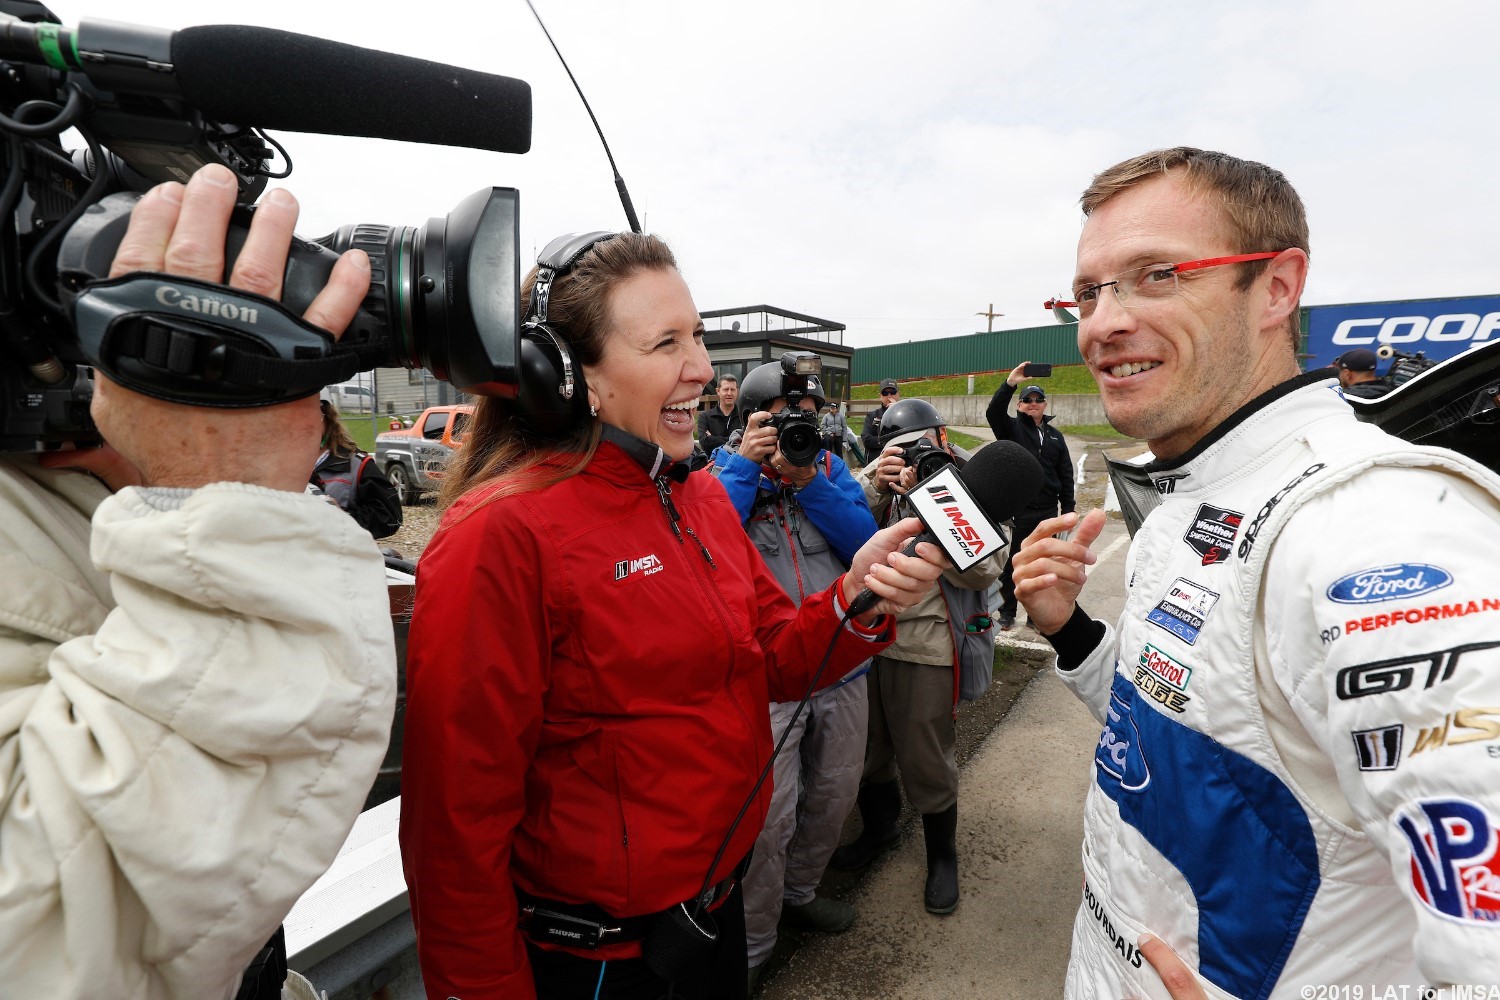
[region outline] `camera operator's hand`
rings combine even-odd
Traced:
[[[745,431],[740,443],[739,452],[742,456],[758,464],[767,464],[772,455],[777,452],[778,432],[774,427],[766,426],[772,415],[768,412],[762,411],[751,414],[747,421]]]
[[[850,569],[843,579],[844,594],[851,599],[862,588],[868,588],[881,598],[869,614],[859,620],[867,623],[880,614],[897,614],[919,602],[931,588],[944,569],[952,565],[939,546],[925,542],[918,544],[915,556],[906,556],[902,550],[909,540],[923,530],[922,521],[912,516],[877,532],[856,552]]]
[[[1025,374],[1026,368],[1029,362],[1022,362],[1014,367],[1006,379],[1006,384],[1012,387],[1018,386],[1025,378]]]
[[[125,487],[145,485],[139,469],[107,443],[97,447],[65,450],[45,453],[39,456],[39,464],[45,467],[57,469],[70,469],[90,473],[102,481],[111,492],[117,492]]]
[[[304,490],[318,454],[322,423],[316,396],[270,407],[223,409],[169,403],[134,392],[99,374],[91,411],[102,435],[122,456],[140,470],[144,485],[195,488],[212,482],[237,481],[295,492]],[[222,165],[210,165],[197,171],[186,186],[169,182],[152,189],[137,203],[110,272],[112,279],[134,271],[157,271],[215,282],[224,281],[224,243],[238,191],[232,174]],[[289,246],[299,209],[290,193],[275,189],[263,198],[227,284],[279,300]],[[369,263],[362,251],[350,250],[336,263],[327,285],[303,313],[306,320],[339,336],[353,317],[370,283]]]
[[[799,490],[810,482],[816,473],[816,463],[806,466],[798,466],[791,463],[778,449],[770,461],[771,466],[778,474],[782,480]]]
[[[915,482],[915,469],[908,468],[902,458],[904,447],[900,445],[888,445],[881,453],[875,472],[875,482],[878,492],[893,492],[904,494]]]

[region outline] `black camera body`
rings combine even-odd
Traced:
[[[785,409],[771,416],[765,425],[776,429],[778,436],[778,449],[787,461],[794,466],[807,467],[814,463],[822,446],[817,413],[793,407],[789,404]]]
[[[915,469],[918,483],[947,466],[955,464],[952,456],[944,449],[935,444],[929,439],[925,437],[903,448],[900,457],[905,466]]]
[[[186,62],[173,66],[182,33],[99,21],[65,29],[45,6],[33,0],[0,0],[0,428],[0,451],[38,451],[98,438],[88,415],[92,368],[142,393],[182,404],[221,407],[260,407],[306,396],[377,366],[425,368],[464,391],[513,398],[518,394],[520,340],[518,194],[508,187],[482,190],[420,228],[356,223],[316,241],[294,238],[280,304],[221,287],[209,293],[160,274],[105,280],[137,198],[162,180],[185,180],[204,164],[222,164],[237,178],[239,203],[225,250],[227,276],[248,232],[254,203],[273,174],[273,140],[256,126],[215,120],[183,96]],[[370,256],[372,280],[368,295],[341,340],[300,322],[301,312],[321,290],[339,254],[354,246]],[[379,72],[422,61],[275,32],[288,46],[315,42],[356,71],[369,60],[386,59]],[[87,150],[65,150],[60,136],[71,128],[83,136]],[[522,128],[529,144],[529,89],[525,91]]]

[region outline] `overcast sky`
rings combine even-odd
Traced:
[[[1040,302],[1068,288],[1081,218],[1076,197],[1097,170],[1147,149],[1187,143],[1267,162],[1287,173],[1309,207],[1313,265],[1305,304],[1499,293],[1495,190],[1500,181],[1500,90],[1493,45],[1500,32],[1500,4],[1481,2],[1002,3],[931,0],[927,3],[675,0],[535,0],[599,118],[646,227],[669,240],[701,310],[765,303],[846,323],[855,347],[981,331],[991,302],[1000,328],[1051,322]],[[286,184],[303,203],[302,233],[314,237],[356,220],[417,225],[494,183],[521,189],[523,254],[565,231],[626,227],[602,150],[583,109],[523,0],[445,3],[260,0],[245,4],[156,0],[52,0],[64,23],[97,17],[177,28],[204,23],[256,23],[528,80],[535,100],[532,152],[519,156],[375,140],[279,133],[297,168]]]

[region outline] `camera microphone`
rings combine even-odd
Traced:
[[[531,142],[531,90],[524,81],[269,28],[238,25],[195,26],[177,31],[101,20],[83,20],[76,29],[24,22],[8,15],[0,18],[0,58],[15,58],[82,74],[100,91],[182,98],[205,118],[219,123],[260,128],[389,139],[518,153],[528,152]]]
[[[906,495],[925,527],[901,552],[911,557],[920,541],[939,545],[957,569],[964,570],[1004,550],[1006,542],[996,525],[1014,516],[1043,487],[1044,473],[1037,459],[1021,445],[1005,439],[982,447],[960,471],[949,465],[915,485]],[[870,611],[881,598],[866,587],[851,603],[845,618],[853,618]]]

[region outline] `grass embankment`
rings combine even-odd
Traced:
[[[1050,394],[1098,394],[1097,386],[1085,365],[1054,366],[1053,376],[1032,380]],[[901,393],[908,396],[943,396],[967,394],[967,375],[900,381]],[[1010,372],[1006,371],[975,374],[975,395],[992,395]],[[872,399],[878,397],[878,383],[852,386],[851,397],[858,399]]]

